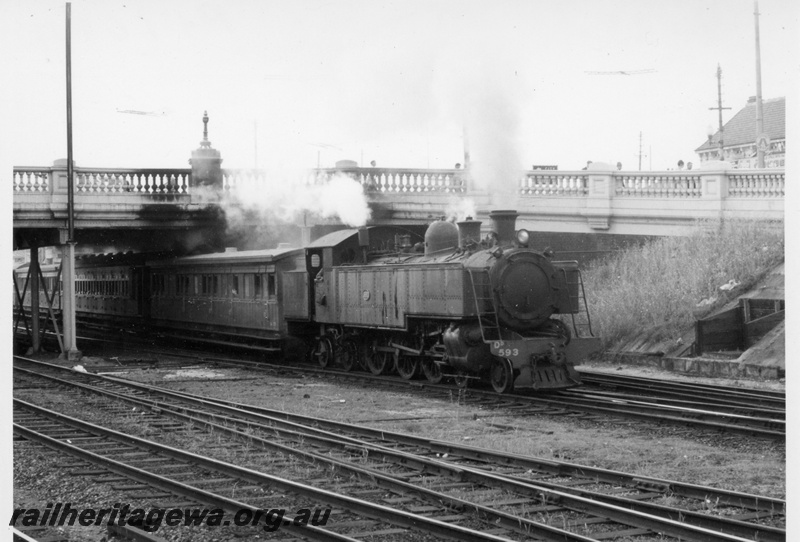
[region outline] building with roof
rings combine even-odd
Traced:
[[[698,154],[701,163],[712,160],[724,160],[729,162],[736,168],[757,168],[756,97],[751,97],[744,108],[737,113],[724,125],[721,133],[718,131],[694,151]],[[766,168],[781,168],[785,166],[785,142],[786,120],[785,97],[762,101],[763,119],[763,132],[767,139],[761,143],[765,146],[764,163]],[[720,157],[720,138],[722,142],[722,157]]]

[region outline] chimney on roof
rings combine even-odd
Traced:
[[[756,101],[756,96],[750,96],[748,99],[748,104],[755,103]]]

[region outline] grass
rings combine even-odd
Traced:
[[[610,349],[636,339],[644,338],[653,342],[682,336],[699,319],[744,292],[784,259],[783,223],[746,220],[719,222],[698,222],[690,236],[661,238],[616,254],[607,259],[590,264],[584,272],[584,281],[595,334],[603,338],[605,348]],[[729,293],[719,288],[733,279],[740,285]],[[704,299],[709,303],[698,307]]]

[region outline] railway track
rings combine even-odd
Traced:
[[[436,536],[467,540],[501,540],[494,536],[418,514],[380,505],[315,486],[304,484],[145,439],[139,438],[95,424],[91,424],[20,400],[14,400],[14,434],[85,461],[91,465],[83,474],[97,476],[97,482],[113,482],[129,496],[135,490],[143,492],[137,496],[155,503],[152,508],[179,509],[189,506],[212,506],[224,510],[228,517],[245,516],[250,518],[244,526],[250,526],[258,511],[275,509],[270,503],[286,501],[284,493],[291,493],[314,503],[325,503],[337,508],[337,528],[357,533],[364,528],[377,539],[414,529]],[[279,527],[293,534],[317,540],[349,541],[358,539],[350,535],[310,524],[299,526],[292,521],[282,521]],[[221,526],[229,527],[234,521],[222,519]],[[258,523],[251,531],[258,533]]]
[[[476,403],[485,408],[500,408],[515,411],[519,416],[555,414],[560,415],[566,412],[580,413],[587,419],[622,418],[649,423],[668,424],[692,427],[707,431],[751,436],[780,441],[785,440],[785,407],[780,409],[780,396],[776,393],[771,407],[757,407],[744,400],[749,397],[758,397],[759,393],[750,394],[735,388],[731,389],[731,399],[723,400],[724,388],[716,386],[719,397],[705,398],[699,388],[691,398],[680,385],[673,387],[671,382],[660,381],[660,394],[643,393],[641,388],[633,388],[634,393],[627,391],[610,391],[606,389],[574,389],[549,393],[499,394],[487,389],[470,388],[459,397],[467,403]],[[293,366],[211,357],[202,360],[224,366],[244,367],[256,371],[270,370],[282,373],[299,372],[353,382],[367,382],[371,385],[426,394],[435,398],[449,400],[457,386],[430,383],[423,380],[407,380],[396,377],[318,368],[310,365]],[[604,382],[614,382],[614,378],[605,376]],[[741,397],[743,402],[737,403],[736,397]]]
[[[635,420],[635,423],[681,426],[700,430],[705,435],[709,433],[723,433],[762,438],[780,442],[785,441],[785,393],[651,379],[582,371],[587,386],[558,392],[540,393],[527,391],[523,394],[499,395],[489,389],[469,388],[468,393],[459,392],[459,398],[469,404],[477,403],[486,408],[501,408],[515,411],[520,416],[575,413],[588,420],[618,419]],[[245,367],[255,371],[276,371],[283,374],[294,372],[310,374],[352,382],[367,382],[371,385],[393,389],[410,390],[448,401],[458,386],[443,384],[432,384],[424,380],[408,380],[395,376],[375,375],[363,372],[349,372],[306,364],[291,366],[266,362],[226,358],[200,353],[187,353],[165,350],[149,350],[156,356],[169,352],[170,356],[184,357],[225,366]]]
[[[752,522],[769,520],[782,522],[783,501],[640,477],[565,463],[514,456],[323,420],[313,420],[284,413],[207,399],[112,379],[68,372],[70,377],[93,382],[91,391],[178,418],[184,422],[248,439],[251,444],[257,439],[261,446],[285,453],[301,454],[307,462],[326,462],[333,469],[376,481],[379,486],[395,490],[402,500],[413,494],[429,503],[445,504],[447,510],[471,509],[475,515],[472,521],[481,520],[498,529],[505,527],[504,536],[537,533],[546,539],[559,540],[566,535],[531,519],[532,515],[566,514],[571,527],[579,529],[575,536],[582,536],[580,529],[599,532],[600,539],[657,532],[686,540],[734,540],[743,539],[780,540],[786,537],[782,528]],[[493,507],[459,497],[465,486],[488,495]],[[725,510],[724,517],[707,513],[707,502],[721,503]],[[681,500],[683,507],[671,507],[655,502],[667,496]],[[16,371],[28,379],[44,378],[21,370]],[[362,471],[366,457],[378,463]],[[86,383],[72,382],[71,386],[89,391]],[[64,387],[70,381],[49,379]],[[302,451],[310,446],[314,452]]]
[[[781,392],[656,379],[580,370],[585,386],[564,391],[541,393],[527,391],[513,396],[513,400],[537,401],[545,410],[550,404],[556,412],[574,405],[571,410],[659,422],[698,426],[702,428],[781,440],[785,438],[785,393]],[[215,363],[242,366],[255,370],[300,371],[336,378],[368,381],[382,386],[407,385],[433,393],[438,390],[446,394],[459,386],[434,385],[424,380],[407,380],[394,376],[378,376],[362,372],[347,372],[336,369],[322,369],[315,365],[290,366],[264,362],[226,358],[199,353],[169,352],[171,356],[187,357]],[[484,403],[497,394],[485,389],[470,389],[470,393]],[[156,355],[164,354],[165,350],[151,350]],[[105,342],[103,338],[91,338],[97,342]],[[461,384],[469,384],[469,380],[462,380]]]
[[[645,395],[650,398],[661,397],[678,400],[696,400],[700,396],[704,401],[717,406],[725,405],[742,410],[757,410],[785,412],[786,404],[785,393],[771,390],[736,387],[679,381],[667,381],[659,379],[581,370],[582,379],[587,386],[608,390]]]

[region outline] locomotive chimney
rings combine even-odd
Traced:
[[[500,245],[509,245],[514,243],[515,235],[515,225],[516,219],[519,215],[515,210],[497,210],[489,213],[491,224],[491,231],[494,232]]]
[[[463,221],[457,222],[459,237],[459,248],[463,249],[467,247],[468,244],[472,243],[476,244],[480,242],[480,231],[481,221],[473,220],[472,217],[468,217]]]

